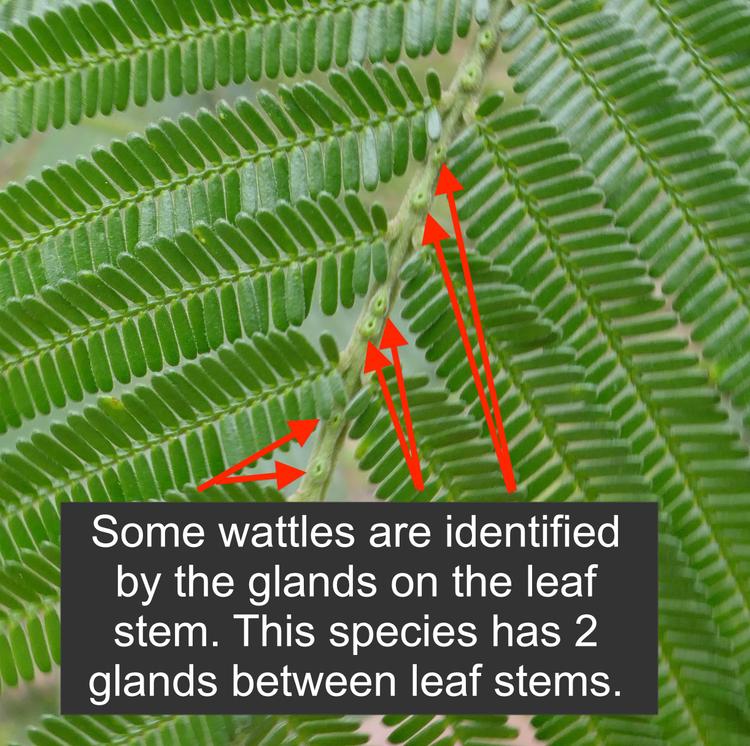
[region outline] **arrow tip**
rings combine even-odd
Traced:
[[[381,352],[378,350],[372,342],[368,342],[364,371],[366,373],[382,370],[385,367],[391,365],[391,361]]]
[[[451,237],[434,218],[429,213],[426,218],[422,241],[422,245],[427,245],[436,244]]]
[[[275,464],[275,472],[277,487],[279,490],[303,476],[305,472],[292,466],[286,464],[282,462],[276,461]]]
[[[443,164],[438,179],[435,192],[436,195],[451,194],[457,191],[463,190],[463,187],[446,164]]]
[[[407,345],[408,343],[396,326],[390,319],[387,319],[381,341],[379,345],[380,349],[389,349],[401,346]]]
[[[306,419],[304,420],[289,420],[288,424],[292,436],[302,447],[320,422],[319,419]]]

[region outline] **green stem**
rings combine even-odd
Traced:
[[[499,22],[505,10],[505,1],[494,1],[488,21],[479,31],[470,50],[463,59],[441,103],[442,127],[441,137],[431,150],[423,167],[413,179],[397,214],[389,225],[388,236],[390,247],[388,276],[383,283],[372,288],[368,295],[351,337],[341,356],[339,367],[348,401],[363,387],[362,373],[368,341],[378,337],[382,332],[386,317],[395,304],[400,288],[399,275],[402,267],[413,251],[416,231],[421,229],[433,198],[434,186],[441,166],[445,161],[449,147],[462,124],[464,113],[481,91],[486,69],[497,48]],[[315,501],[325,498],[348,427],[344,408],[339,408],[321,425],[306,475],[290,500]]]

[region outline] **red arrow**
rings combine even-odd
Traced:
[[[288,442],[295,440],[301,445],[305,443],[316,427],[319,421],[318,419],[309,419],[305,420],[288,420],[290,430],[288,434],[278,439],[229,468],[198,486],[198,491],[202,491],[215,484],[230,482],[229,477],[239,471],[262,458]],[[242,477],[230,481],[256,481]],[[292,469],[282,464],[285,469]],[[261,478],[265,475],[257,475]]]
[[[445,194],[448,200],[454,232],[459,250],[459,254],[481,355],[484,373],[488,389],[498,436],[504,456],[505,464],[501,466],[508,491],[512,492],[516,490],[516,485],[504,430],[500,408],[493,375],[491,367],[473,282],[470,271],[466,249],[454,195],[456,191],[460,191],[464,188],[447,166],[443,163],[436,188],[436,195]]]
[[[413,466],[409,448],[384,374],[383,369],[391,365],[391,361],[370,342],[368,343],[364,368],[365,373],[375,372],[393,425],[402,451],[416,489],[422,491],[424,487],[422,480],[421,470],[415,470]]]
[[[275,461],[275,472],[227,477],[219,483],[223,484],[242,483],[268,480],[275,479],[279,490],[298,479],[306,473],[304,471],[279,461]]]
[[[445,194],[448,200],[454,232],[458,246],[460,259],[480,351],[484,373],[488,389],[494,417],[502,447],[507,451],[507,447],[501,415],[482,325],[466,250],[454,195],[456,191],[460,191],[464,188],[447,166],[443,164],[436,188],[436,196]]]
[[[463,190],[462,186],[447,166],[443,164],[436,188],[436,196],[443,194],[447,196],[461,263],[481,355],[494,416],[503,445],[506,449],[505,439],[500,411],[484,335],[472,278],[470,272],[466,250],[454,195],[455,192]]]
[[[473,349],[442,247],[441,242],[451,236],[428,214],[426,220],[422,243],[426,245],[434,245],[443,277],[474,381],[506,487],[508,492],[515,492],[516,485],[498,406],[492,405],[497,417],[493,418],[481,378],[474,356]],[[471,303],[473,298],[472,311],[481,353],[485,375],[491,395],[496,397],[494,384],[478,311],[474,312],[476,301],[464,249],[461,253],[462,239],[459,243],[459,250],[462,255],[462,265]],[[438,184],[437,193],[444,193],[440,189],[452,188],[456,185],[461,186],[444,165]],[[451,202],[454,197],[450,194]]]
[[[398,351],[398,347],[408,345],[407,341],[392,321],[387,319],[379,347],[383,349],[391,349],[396,377],[400,399],[402,407],[409,445],[409,453],[407,460],[416,489],[420,491],[424,490],[424,485],[414,431],[407,396],[404,378]]]

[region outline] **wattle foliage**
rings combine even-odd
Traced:
[[[288,418],[323,419],[298,499],[324,499],[345,435],[356,440],[356,459],[378,499],[397,500],[507,500],[435,257],[417,245],[439,167],[446,159],[464,187],[458,199],[519,489],[514,498],[529,500],[656,500],[660,509],[659,714],[652,717],[540,716],[530,720],[538,742],[558,746],[743,746],[750,741],[750,50],[750,10],[741,0],[552,0],[516,2],[493,0],[90,0],[51,7],[35,0],[0,0],[0,129],[7,141],[175,96],[243,83],[245,96],[150,126],[0,191],[0,430],[7,445],[0,458],[0,684],[11,688],[59,665],[59,503],[64,500],[279,501],[289,497],[251,483],[196,491],[196,485],[285,431]],[[387,716],[377,723],[354,717],[47,717],[28,733],[37,746],[89,744],[351,746],[379,740],[412,746],[499,746],[520,742],[513,719],[497,717]],[[425,365],[408,384],[427,489],[415,492],[380,396],[362,372],[365,346],[396,312]],[[417,58],[451,50],[461,60],[454,75],[416,74]],[[375,201],[396,176],[410,180],[400,208],[388,211]],[[523,101],[510,105],[484,84],[506,70]],[[321,327],[333,314],[353,331],[343,351]],[[271,94],[254,83],[281,78]],[[457,271],[456,249],[446,245],[447,262]]]

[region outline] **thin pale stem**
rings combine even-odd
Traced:
[[[462,125],[464,112],[471,106],[481,90],[486,70],[497,48],[499,22],[505,10],[505,1],[494,1],[487,23],[478,31],[471,48],[463,59],[441,102],[442,130],[440,138],[432,148],[423,167],[410,183],[399,211],[389,225],[389,270],[385,281],[371,289],[351,337],[341,356],[339,365],[348,401],[363,387],[363,369],[368,341],[380,336],[388,314],[395,304],[400,288],[399,275],[402,267],[413,251],[415,243],[415,232],[421,229],[431,203],[440,166],[445,162],[449,146]],[[299,501],[324,501],[349,424],[345,417],[345,408],[339,407],[321,426],[305,477],[291,499]]]

